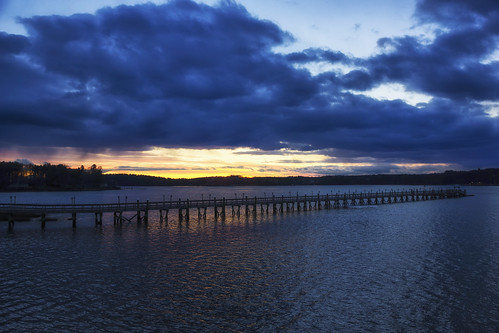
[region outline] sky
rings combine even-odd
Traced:
[[[0,0],[0,160],[60,163],[73,167],[96,164],[111,173],[136,173],[176,178],[188,177],[237,175],[248,176],[306,176],[393,173],[420,173],[499,167],[499,3],[495,0],[405,0],[355,1],[345,0],[135,1]]]

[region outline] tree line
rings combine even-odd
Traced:
[[[0,162],[0,190],[74,190],[97,189],[105,187],[104,181],[104,176],[101,167],[97,167],[95,164],[86,169],[83,165],[79,168],[70,168],[62,164],[54,165],[45,162],[43,165],[27,164],[23,164],[18,162]]]
[[[207,177],[188,179],[177,179],[138,175],[117,174],[111,175],[104,175],[106,183],[118,186],[269,186],[292,185],[423,185],[432,185],[437,186],[442,185],[499,185],[499,168],[493,169],[481,169],[469,171],[447,171],[442,173],[422,174],[394,174],[360,175],[345,176],[339,175],[333,176],[311,177],[303,177],[299,176],[289,177],[250,177],[252,178],[238,176],[216,177]]]
[[[290,177],[244,177],[238,176],[216,177],[205,177],[189,179],[176,179],[141,175],[119,174],[103,174],[102,168],[94,164],[90,167],[70,168],[62,164],[54,165],[47,163],[42,165],[24,164],[17,162],[0,162],[0,190],[6,191],[27,190],[77,190],[112,189],[121,186],[268,186],[291,185],[435,185],[499,185],[499,168],[481,169],[466,171],[447,171],[442,173],[422,174],[389,174],[367,175],[307,177],[298,176]]]

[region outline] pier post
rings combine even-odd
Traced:
[[[137,200],[137,223],[140,224],[141,222],[141,213],[139,204],[139,200]]]
[[[219,214],[218,211],[216,199],[216,198],[215,196],[213,200],[214,202],[214,215],[215,219],[217,219]]]
[[[240,214],[240,206],[236,203],[235,207],[233,204],[232,207],[232,215],[233,217],[237,215],[239,218]],[[237,209],[237,210],[235,209],[236,207]]]
[[[76,228],[76,214],[74,211],[72,214],[72,227],[75,228]]]
[[[226,214],[225,209],[226,204],[226,200],[225,197],[223,197],[222,202],[222,218],[225,218]]]
[[[8,217],[8,227],[9,231],[12,231],[14,227],[14,218],[12,213],[10,213]]]
[[[183,219],[183,213],[181,205],[181,200],[179,197],[178,204],[178,219],[180,223]]]
[[[102,226],[102,221],[103,213],[101,212],[95,212],[95,225],[98,226],[98,225]]]
[[[44,229],[46,224],[46,215],[47,214],[43,213],[41,215],[41,228]]]
[[[248,202],[248,198],[247,195],[244,199],[245,203],[245,216],[248,217],[249,215],[249,207]]]
[[[144,221],[146,225],[148,223],[149,209],[149,200],[147,200],[146,203],[146,208],[144,214]]]

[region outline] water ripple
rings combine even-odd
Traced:
[[[472,198],[381,206],[377,208],[294,213],[267,217],[231,219],[224,221],[192,221],[187,225],[172,221],[162,224],[153,220],[148,227],[125,224],[121,226],[105,225],[101,229],[83,225],[75,230],[68,228],[24,229],[13,234],[2,234],[0,241],[0,331],[105,331],[112,332],[135,331],[147,332],[170,331],[290,331],[352,331],[361,332],[384,331],[432,331],[436,332],[495,331],[499,329],[499,288],[497,280],[499,273],[499,214],[495,203],[477,195]],[[487,195],[499,198],[498,190]]]

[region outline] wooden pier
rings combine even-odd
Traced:
[[[193,211],[199,219],[206,219],[208,210],[213,214],[215,219],[223,219],[228,215],[233,216],[256,216],[258,212],[262,214],[275,214],[296,211],[307,211],[314,210],[347,208],[351,206],[362,206],[409,202],[466,197],[466,190],[457,188],[452,189],[432,189],[397,191],[368,192],[318,195],[275,196],[267,197],[219,198],[211,198],[207,200],[187,200],[151,202],[96,204],[0,204],[0,214],[7,215],[9,230],[14,229],[15,217],[21,215],[35,216],[40,217],[41,227],[45,228],[48,214],[69,214],[72,226],[76,228],[77,214],[95,214],[95,225],[102,225],[104,213],[113,213],[114,224],[135,221],[139,223],[148,223],[150,211],[159,211],[160,221],[167,221],[169,212],[173,210],[177,212],[179,221],[189,220]],[[131,212],[136,213],[131,217],[125,217],[123,212]]]

